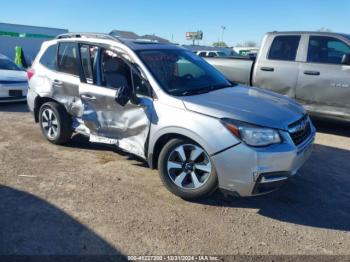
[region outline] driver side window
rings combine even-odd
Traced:
[[[136,95],[146,96],[151,97],[151,92],[148,86],[137,73],[134,72],[133,74],[133,78],[134,90],[135,88]]]
[[[118,89],[124,86],[131,88],[131,71],[129,65],[122,60],[118,54],[114,51],[106,49],[103,49],[101,55],[101,85],[105,87],[114,89]]]

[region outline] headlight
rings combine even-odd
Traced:
[[[221,120],[222,124],[234,135],[243,141],[248,145],[257,147],[262,146],[267,146],[272,144],[281,143],[281,139],[278,131],[274,129],[268,128],[260,127],[237,121],[230,119],[225,118]]]

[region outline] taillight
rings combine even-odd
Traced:
[[[35,73],[34,69],[28,69],[27,72],[27,77],[29,81],[32,77],[33,77]]]

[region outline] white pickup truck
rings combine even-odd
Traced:
[[[350,121],[350,35],[324,32],[272,32],[266,34],[264,38],[256,60],[232,57],[206,58],[207,61],[223,73],[230,81],[271,90],[295,99],[302,103],[307,110],[313,115],[335,118]]]

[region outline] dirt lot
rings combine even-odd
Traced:
[[[314,152],[311,158],[300,171],[299,175],[279,191],[266,196],[242,199],[230,197],[226,198],[219,193],[203,202],[187,202],[174,196],[163,187],[156,171],[148,169],[144,163],[109,147],[89,144],[85,138],[76,136],[68,146],[54,146],[47,142],[41,134],[38,125],[34,124],[31,114],[27,112],[25,104],[0,105],[0,254],[147,254],[298,254],[350,254],[350,125],[334,122],[317,121],[318,132]]]

